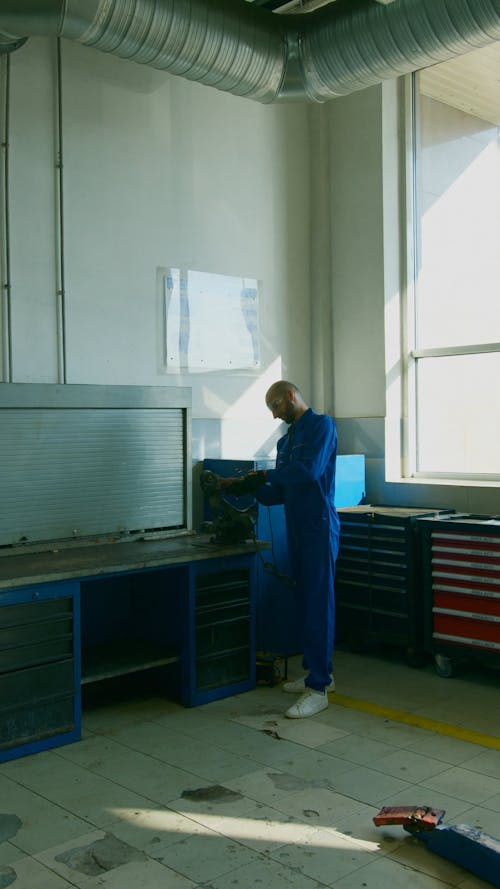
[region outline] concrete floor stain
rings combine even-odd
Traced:
[[[146,861],[145,853],[116,838],[111,834],[107,834],[104,838],[97,840],[92,843],[67,850],[56,856],[56,860],[64,864],[69,868],[89,876],[94,876],[102,874],[133,860]]]
[[[226,802],[239,800],[243,798],[242,794],[231,790],[220,785],[210,785],[202,788],[184,790],[181,794],[182,798],[205,802]]]
[[[17,834],[22,825],[22,821],[17,815],[11,814],[0,813],[0,843],[8,841]]]

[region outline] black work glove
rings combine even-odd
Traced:
[[[244,476],[236,478],[220,479],[220,488],[222,493],[234,496],[242,496],[255,491],[266,483],[266,470],[258,470],[251,472]]]

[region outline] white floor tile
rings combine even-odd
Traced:
[[[355,843],[359,844],[370,843],[374,851],[380,854],[388,854],[405,841],[407,835],[400,825],[390,825],[382,827],[376,827],[372,820],[379,811],[379,807],[363,806],[353,812],[340,816],[337,822],[337,830]]]
[[[192,786],[193,782],[203,783],[203,779],[199,776],[194,776],[185,770],[177,768],[140,752],[117,745],[119,752],[107,752],[89,763],[89,770],[123,788],[141,795],[150,801],[165,805],[171,800],[179,797],[186,788]]]
[[[228,874],[203,885],[203,889],[254,889],[258,886],[267,889],[324,889],[324,885],[307,877],[303,874],[270,859],[261,859],[245,867],[241,867]]]
[[[7,841],[5,841],[0,843],[0,873],[2,867],[12,864],[21,858],[25,857],[26,853],[14,845]]]
[[[210,834],[199,834],[191,837],[187,837],[162,849],[161,863],[197,883],[210,881],[233,871],[238,867],[252,865],[259,857],[257,853],[245,846],[216,833]]]
[[[142,851],[152,858],[157,858],[160,850],[165,847],[184,838],[198,834],[207,833],[210,829],[201,823],[168,808],[161,807],[155,808],[153,807],[147,810],[124,813],[122,818],[113,824],[109,830],[116,837]]]
[[[390,745],[378,740],[354,733],[346,733],[342,737],[329,742],[319,748],[320,751],[331,756],[338,757],[354,764],[360,764],[364,765],[369,764],[373,761],[387,755],[398,752],[401,748]]]
[[[354,764],[335,756],[328,756],[316,750],[308,750],[297,746],[297,752],[283,759],[283,767],[290,774],[300,778],[307,782],[313,787],[335,787],[340,776],[356,768]]]
[[[4,867],[0,867],[0,885],[7,887],[12,885],[13,889],[49,889],[69,889],[73,885],[31,857],[24,857],[11,864]]]
[[[70,813],[87,822],[87,826],[107,827],[116,819],[115,810],[136,808],[144,808],[149,802],[146,798],[106,778],[79,767],[54,753],[44,758],[36,756],[30,757],[25,769],[25,760],[18,760],[7,765],[16,767],[8,772],[15,779],[38,795],[65,810],[70,818]]]
[[[225,786],[240,793],[244,796],[259,802],[271,805],[278,800],[307,786],[307,782],[302,778],[296,776],[287,771],[280,771],[267,768],[248,773],[244,776],[226,781]]]
[[[188,879],[182,875],[155,861],[148,859],[143,862],[133,862],[98,876],[91,878],[84,884],[86,889],[130,889],[170,889],[194,889],[198,884]]]
[[[500,794],[500,780],[474,772],[462,767],[453,767],[431,778],[421,781],[421,787],[431,790],[435,795],[441,791],[471,804],[481,803],[496,794]]]
[[[346,773],[339,775],[334,785],[338,791],[348,796],[352,796],[364,803],[373,805],[382,804],[388,797],[408,789],[412,785],[409,777],[405,780],[376,771],[370,763],[370,767],[358,766]]]
[[[338,829],[343,820],[347,815],[352,814],[364,807],[364,803],[358,799],[334,791],[321,788],[309,788],[276,801],[273,807],[291,816],[298,821],[313,825],[318,829],[326,827]]]
[[[372,889],[410,889],[449,889],[450,884],[406,866],[386,856],[369,863],[347,876],[335,880],[329,884],[333,889],[364,889],[368,887]]]
[[[486,748],[461,739],[431,732],[425,739],[420,738],[411,745],[409,749],[424,756],[431,756],[431,757],[453,765],[464,765],[477,756],[486,750]]]
[[[256,730],[278,736],[279,739],[288,740],[310,748],[318,747],[328,742],[344,736],[345,732],[314,719],[294,720],[288,719],[281,714],[273,716],[244,716],[238,717],[237,721]],[[288,698],[284,702],[285,708],[294,702],[295,697],[283,694],[283,698]]]
[[[16,816],[20,821],[19,829],[9,839],[9,844],[25,853],[33,854],[67,839],[71,839],[88,832],[89,826],[86,821],[76,816],[70,811],[56,805],[38,794],[19,784],[0,775],[0,809],[2,813]],[[6,845],[2,843],[0,850]]]
[[[184,709],[178,704],[159,697],[143,698],[131,701],[122,701],[114,704],[89,708],[84,708],[82,720],[83,730],[99,734],[110,734],[125,727],[143,721],[145,717],[152,719],[172,714]]]
[[[478,755],[467,760],[465,767],[473,772],[477,772],[483,775],[492,777],[500,781],[500,750],[489,749],[479,753]]]
[[[373,851],[369,849],[363,849],[342,835],[334,832],[317,830],[302,840],[298,840],[292,845],[282,847],[270,855],[273,859],[289,867],[297,870],[301,873],[326,885],[330,885],[336,880],[343,878],[368,862]]]
[[[405,749],[385,755],[370,762],[370,767],[375,770],[394,777],[417,784],[426,779],[439,774],[449,769],[449,764],[433,758],[423,756],[418,753]]]

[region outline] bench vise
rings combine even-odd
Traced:
[[[222,495],[218,476],[210,470],[203,470],[200,477],[200,484],[204,495],[209,507],[211,516],[211,525],[213,532],[212,542],[230,544],[242,543],[248,540],[255,540],[258,508],[256,502],[245,508],[240,509],[228,502]]]

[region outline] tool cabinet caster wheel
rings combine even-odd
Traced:
[[[453,676],[453,665],[451,659],[443,655],[439,654],[435,654],[435,661],[436,671],[438,675],[444,678],[449,678]]]

